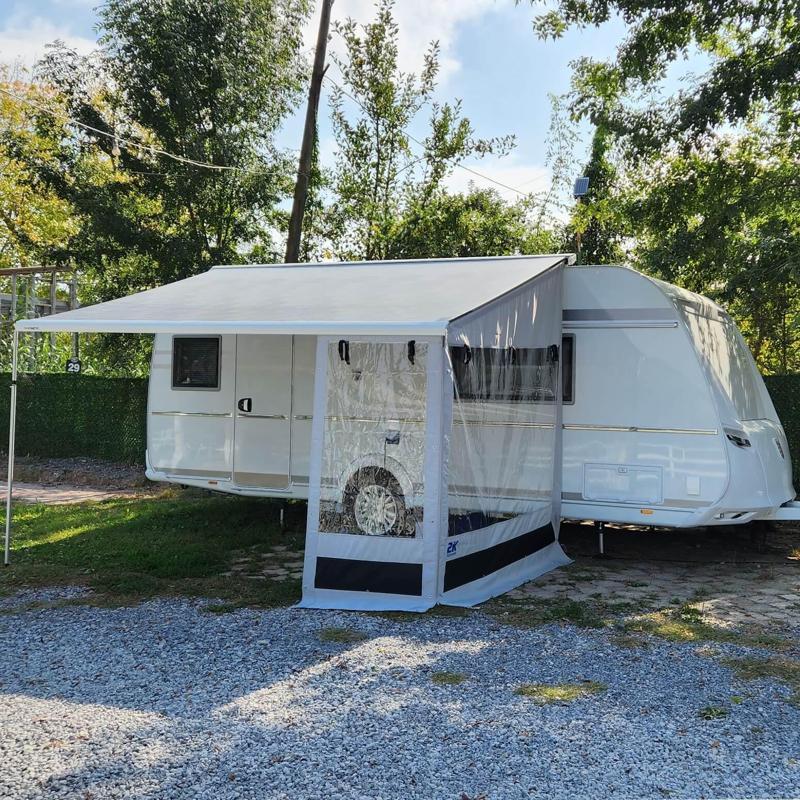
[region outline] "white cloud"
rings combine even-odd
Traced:
[[[440,83],[445,83],[448,78],[460,69],[460,62],[455,48],[459,25],[475,20],[498,9],[497,0],[398,0],[393,12],[399,27],[399,66],[402,71],[418,71],[422,65],[424,54],[433,40],[438,40],[441,49],[440,64]],[[333,19],[343,21],[349,17],[362,24],[372,21],[376,13],[375,0],[336,0],[333,6]],[[320,8],[316,7],[305,32],[305,45],[310,48],[314,48]],[[339,55],[342,51],[342,39],[334,34],[328,49]]]
[[[29,68],[33,66],[34,62],[44,54],[46,44],[58,39],[81,53],[88,53],[96,47],[96,42],[92,39],[72,34],[69,28],[56,25],[42,17],[27,17],[17,14],[9,19],[0,31],[0,61],[11,64],[17,63]]]
[[[513,154],[504,158],[490,158],[468,162],[463,165],[487,177],[481,177],[462,168],[456,168],[447,181],[447,188],[453,192],[467,192],[470,182],[480,189],[493,188],[505,199],[509,201],[519,199],[521,195],[517,192],[505,187],[512,187],[526,193],[544,193],[549,189],[551,181],[550,169],[542,165],[522,162]],[[499,185],[485,178],[490,178],[505,186]]]

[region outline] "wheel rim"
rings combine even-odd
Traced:
[[[398,514],[397,500],[388,488],[378,485],[367,485],[359,488],[355,501],[354,508],[356,522],[360,530],[369,535],[386,535],[394,526],[397,520]]]

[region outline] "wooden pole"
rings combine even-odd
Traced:
[[[290,221],[285,259],[285,263],[296,263],[299,258],[303,221],[308,192],[309,176],[311,169],[317,116],[322,82],[325,70],[325,61],[331,10],[334,0],[322,0],[320,20],[314,62],[308,96],[308,102],[296,184]]]

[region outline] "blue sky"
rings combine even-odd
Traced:
[[[516,134],[518,145],[511,155],[501,160],[491,158],[467,163],[486,175],[526,191],[545,189],[548,182],[545,153],[550,107],[547,94],[565,92],[570,86],[570,60],[580,55],[608,58],[625,32],[621,23],[611,23],[603,28],[572,31],[556,43],[539,41],[530,27],[534,12],[526,1],[517,6],[513,0],[397,0],[396,15],[400,28],[401,66],[407,69],[418,67],[427,44],[432,39],[440,40],[443,66],[439,94],[442,99],[460,98],[479,136]],[[0,0],[0,61],[19,59],[28,65],[41,53],[45,43],[59,37],[83,52],[92,48],[95,37],[95,0]],[[373,0],[335,0],[334,19],[350,15],[360,22],[369,20],[374,10]],[[323,161],[330,161],[334,148],[327,122],[327,105],[323,99],[320,130]],[[288,121],[280,138],[282,146],[299,148],[300,116]],[[482,182],[475,176],[458,169],[450,181],[454,189],[466,188],[469,181]],[[306,34],[306,45],[313,47],[316,12]],[[508,200],[514,199],[515,193],[498,189]],[[579,147],[576,153],[580,161],[586,149]],[[416,133],[423,131],[421,119]],[[338,47],[335,37],[331,46]]]

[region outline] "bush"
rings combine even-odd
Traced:
[[[776,375],[774,376],[766,376],[764,380],[771,396],[780,420],[783,424],[788,440],[793,467],[795,488],[800,484],[800,375]]]

